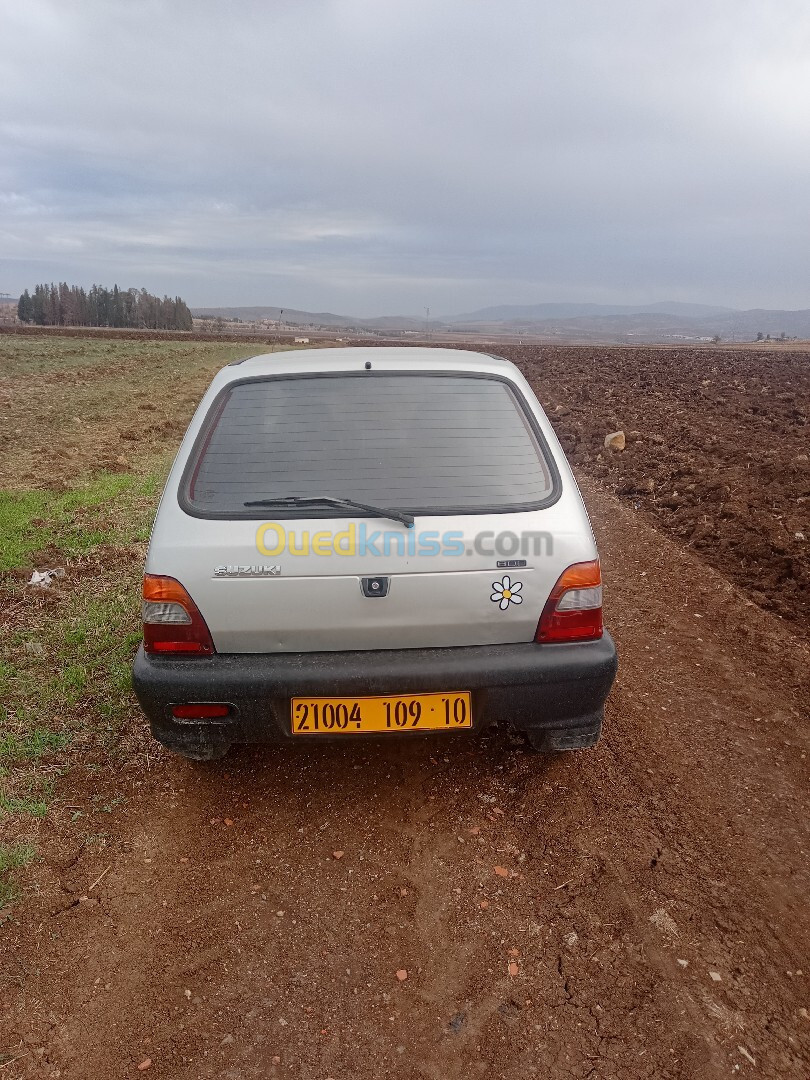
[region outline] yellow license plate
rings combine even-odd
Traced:
[[[382,696],[347,698],[292,698],[292,735],[335,734],[348,734],[368,732],[397,733],[419,730],[454,730],[472,727],[471,693],[467,692],[449,692],[392,697]]]

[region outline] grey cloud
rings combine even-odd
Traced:
[[[229,9],[211,2],[85,3],[70,6],[30,0],[7,14],[8,47],[0,61],[4,105],[0,120],[0,289],[15,291],[43,278],[119,281],[183,294],[193,303],[264,303],[365,314],[463,310],[492,303],[574,299],[628,302],[672,298],[740,305],[806,306],[809,146],[805,131],[810,100],[810,13],[803,3],[713,0],[703,3],[504,0],[499,6],[479,0],[248,2]]]

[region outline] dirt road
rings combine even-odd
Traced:
[[[104,774],[70,774],[60,807],[43,824],[42,848],[69,853],[39,869],[40,890],[3,930],[3,1073],[4,1077],[120,1078],[143,1074],[158,1078],[404,1078],[705,1078],[739,1076],[806,1079],[810,1074],[810,820],[807,815],[809,645],[604,490],[584,488],[600,542],[608,581],[607,619],[620,647],[621,666],[602,742],[594,751],[551,757],[530,755],[500,732],[482,739],[245,749],[213,767],[196,767],[159,752],[112,783]],[[82,846],[88,818],[108,836],[103,850]]]

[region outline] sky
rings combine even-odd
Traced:
[[[70,0],[0,0],[0,291],[15,295],[41,281],[132,286],[183,297],[190,305],[266,305],[356,315],[452,315],[495,304],[571,301],[645,304],[669,299],[747,307],[809,308],[810,300],[810,6],[803,0],[356,0]]]

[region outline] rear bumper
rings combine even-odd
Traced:
[[[606,632],[600,641],[574,644],[521,644],[421,649],[281,654],[249,654],[177,659],[146,656],[140,647],[134,664],[133,679],[135,692],[157,740],[180,749],[187,740],[199,738],[201,727],[220,742],[251,742],[291,738],[289,701],[292,696],[341,696],[394,695],[453,690],[472,690],[475,729],[480,729],[499,719],[529,734],[535,744],[548,743],[549,749],[590,745],[599,731],[605,701],[617,671],[617,654],[612,638]],[[171,716],[172,705],[185,702],[228,702],[233,712],[225,721],[179,722]]]
[[[447,648],[283,654],[218,655],[208,658],[158,659],[138,651],[133,670],[134,689],[157,740],[177,748],[200,737],[202,729],[221,742],[251,742],[291,738],[289,699],[294,696],[358,696],[470,690],[473,696],[474,726],[478,730],[499,719],[529,734],[535,744],[547,744],[549,749],[591,744],[599,732],[605,701],[617,671],[617,654],[612,638],[606,632],[599,642],[541,645],[535,643]],[[188,723],[175,720],[170,712],[176,703],[200,702],[229,702],[233,714],[224,720]]]

